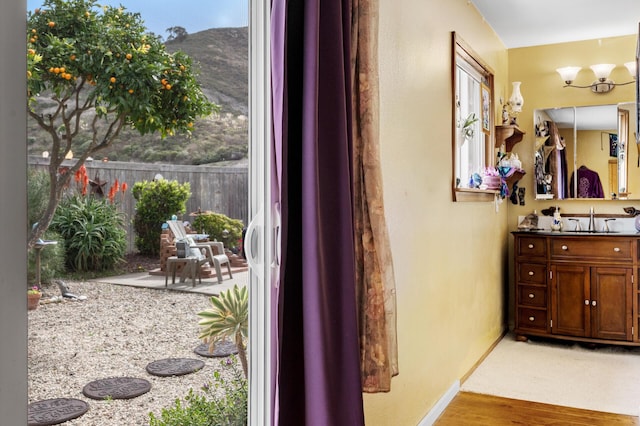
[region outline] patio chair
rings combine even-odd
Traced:
[[[225,253],[223,243],[215,241],[208,243],[212,247],[216,247],[217,254],[211,256],[216,273],[219,285],[222,283],[222,276],[221,265],[226,265],[229,277],[231,279],[233,278],[229,258]]]
[[[167,223],[176,240],[188,240],[190,247],[197,249],[205,249],[205,255],[209,261],[210,265],[215,267],[218,283],[222,284],[222,266],[226,264],[228,274],[230,279],[233,278],[229,259],[224,250],[224,246],[222,242],[215,241],[201,242],[197,242],[187,233],[183,223],[176,220],[169,220]],[[214,246],[216,250],[216,254],[213,253],[212,249]]]
[[[176,220],[168,220],[167,223],[176,240],[179,240],[184,239],[188,237],[188,235],[185,228],[183,223]]]

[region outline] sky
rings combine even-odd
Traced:
[[[140,14],[148,30],[165,38],[169,35],[166,31],[167,28],[177,26],[183,27],[190,34],[211,28],[228,27],[243,27],[248,25],[248,6],[249,0],[98,0],[97,3],[102,5],[123,6],[130,12],[136,12]],[[27,9],[31,11],[42,6],[43,0],[27,0]]]

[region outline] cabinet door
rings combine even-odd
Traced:
[[[631,340],[632,314],[632,270],[628,268],[596,267],[591,268],[591,315],[592,319],[591,326],[591,336],[596,338],[619,340]]]
[[[585,337],[589,336],[590,320],[590,307],[589,292],[590,268],[586,266],[562,265],[551,265],[552,298],[551,302],[552,314],[552,334]]]

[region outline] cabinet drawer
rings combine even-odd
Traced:
[[[518,327],[521,328],[533,329],[542,330],[546,330],[548,321],[547,320],[547,311],[543,310],[526,308],[517,308],[518,322]]]
[[[547,250],[546,249],[546,238],[542,237],[519,237],[517,240],[516,252],[518,256],[542,257],[546,257]]]
[[[529,263],[522,262],[517,264],[517,283],[524,283],[539,284],[541,285],[546,283],[546,275],[547,269],[545,264],[541,264]]]
[[[518,304],[528,306],[545,308],[547,305],[547,294],[546,287],[524,286],[518,286]]]
[[[551,255],[552,259],[581,258],[589,258],[583,260],[601,260],[628,261],[632,261],[632,240],[623,238],[611,238],[599,237],[591,238],[587,237],[565,238],[551,238]]]

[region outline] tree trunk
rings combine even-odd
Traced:
[[[34,248],[33,247],[39,238],[40,239],[49,226],[53,218],[58,205],[61,198],[64,187],[70,182],[70,174],[68,174],[62,179],[58,180],[57,175],[59,164],[52,159],[49,167],[50,187],[49,198],[46,210],[35,226],[30,230],[28,241],[28,249]]]

